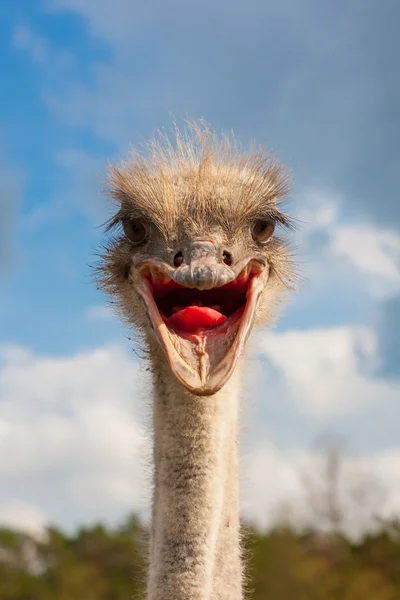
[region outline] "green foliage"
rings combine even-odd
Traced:
[[[0,600],[83,600],[127,600],[133,597],[140,597],[143,591],[144,563],[139,547],[143,530],[138,520],[132,517],[118,530],[108,530],[102,525],[80,529],[76,534],[69,536],[54,528],[48,529],[46,541],[36,541],[29,537],[7,530],[0,531]]]
[[[400,600],[400,522],[381,523],[378,531],[366,535],[356,543],[338,534],[324,534],[315,530],[300,534],[287,527],[278,527],[264,534],[249,526],[245,530],[249,597],[255,600],[375,600]],[[145,532],[137,518],[132,516],[120,528],[110,529],[100,524],[68,535],[56,528],[48,528],[46,539],[36,540],[28,535],[0,528],[0,600],[7,600],[119,600],[142,598],[145,576],[145,568],[142,550]]]
[[[400,537],[389,533],[393,528],[400,532],[399,524],[383,525],[379,532],[364,537],[356,545],[342,536],[312,531],[301,535],[286,527],[279,527],[264,535],[251,528],[247,530],[245,538],[249,564],[248,585],[249,597],[253,600],[332,600],[400,600]]]

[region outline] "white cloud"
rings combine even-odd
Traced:
[[[328,295],[343,299],[347,302],[362,303],[363,308],[367,303],[385,300],[400,290],[400,235],[394,231],[379,226],[363,220],[348,222],[343,207],[349,203],[347,198],[343,198],[327,190],[323,191],[310,189],[299,195],[296,201],[296,217],[298,221],[298,231],[295,240],[296,246],[301,248],[300,257],[302,272],[306,279],[303,287],[311,293],[300,291],[300,302],[304,301],[304,296],[317,307]]]
[[[241,486],[242,512],[244,516],[253,520],[261,527],[266,527],[275,519],[282,507],[299,499],[302,493],[299,475],[293,455],[279,449],[272,444],[264,442],[250,452],[244,455],[241,461]],[[296,514],[296,519],[301,516]]]
[[[270,331],[259,335],[256,341],[257,350],[265,355],[271,365],[276,371],[275,375],[271,373],[271,383],[268,389],[273,396],[283,398],[294,408],[315,418],[323,419],[354,414],[363,410],[378,406],[393,406],[400,394],[400,386],[391,385],[387,381],[374,378],[373,373],[378,365],[377,341],[373,333],[368,328],[348,327],[324,328],[305,331],[288,331],[280,333]]]
[[[115,0],[113,4],[105,3],[100,5],[96,0],[86,0],[84,3],[79,0],[48,0],[47,4],[50,10],[59,11],[75,11],[81,15],[87,23],[91,32],[96,35],[113,44],[116,49],[120,51],[127,46],[133,48],[137,42],[134,34],[143,22],[143,17],[148,11],[145,7],[127,0]],[[158,7],[162,10],[162,5]]]
[[[378,228],[371,225],[357,224],[353,225],[342,225],[333,232],[331,243],[331,251],[339,257],[344,257],[356,267],[372,278],[377,279],[379,284],[382,278],[399,285],[400,283],[400,236],[391,231]]]
[[[20,501],[10,501],[12,502],[2,504],[0,502],[0,525],[5,526],[12,527],[13,529],[29,533],[39,539],[44,537],[47,523],[47,518],[44,512],[36,507]]]
[[[40,63],[45,62],[49,54],[49,46],[46,39],[36,34],[28,27],[24,25],[20,25],[14,29],[13,40],[14,47],[18,49],[27,51],[34,61]]]
[[[101,348],[67,357],[42,357],[16,346],[2,346],[0,352],[0,476],[4,482],[0,497],[3,522],[40,529],[45,519],[69,527],[79,523],[103,519],[115,522],[132,509],[148,515],[149,501],[148,439],[142,424],[143,416],[148,413],[144,399],[147,384],[145,375],[127,353],[117,346]],[[375,379],[367,372],[376,362],[375,337],[367,330],[339,328],[335,330],[272,332],[256,337],[255,350],[266,358],[269,366],[266,373],[264,362],[253,382],[257,391],[256,403],[262,405],[264,389],[278,401],[288,418],[297,414],[309,419],[316,419],[325,429],[331,418],[350,414],[365,415],[366,406],[378,406],[381,427],[385,427],[386,414],[392,419],[388,406],[397,401],[400,390]],[[251,435],[243,447],[242,461],[244,514],[262,524],[269,523],[279,512],[283,503],[288,506],[303,493],[299,472],[313,457],[300,443],[277,445],[265,442],[266,431],[275,425],[273,421],[257,424],[263,428],[263,440],[253,436],[255,423],[251,424]],[[400,507],[399,447],[380,449],[367,458],[388,487],[392,510]],[[304,513],[292,514],[293,518],[304,518]],[[260,379],[267,376],[268,386]]]
[[[97,65],[93,67],[96,86],[90,87],[75,80],[71,81],[65,93],[61,94],[51,88],[45,91],[45,100],[47,105],[60,121],[71,127],[79,127],[93,131],[101,139],[114,142],[126,152],[130,150],[130,144],[138,142],[138,129],[151,113],[157,114],[160,109],[160,96],[154,93],[150,80],[150,74],[146,72],[136,80],[131,76],[131,65],[115,64]],[[165,100],[162,107],[163,121],[170,120],[169,111],[171,105],[165,92]],[[146,136],[152,131],[147,130]]]
[[[297,208],[297,217],[299,220],[301,230],[308,234],[316,230],[329,231],[337,222],[339,218],[339,212],[341,204],[341,198],[328,190],[316,190],[310,189],[298,197]]]
[[[111,215],[112,203],[103,197],[101,191],[105,181],[107,165],[105,157],[98,157],[83,151],[71,148],[64,148],[57,153],[55,157],[57,164],[64,168],[70,179],[70,184],[67,190],[63,189],[57,193],[49,200],[36,204],[24,217],[24,226],[31,229],[47,226],[51,223],[63,221],[64,223],[77,212],[87,216],[92,226],[98,226],[106,221]]]
[[[68,524],[92,518],[120,516],[130,509],[141,505],[142,485],[142,455],[146,447],[146,438],[143,427],[139,422],[137,405],[141,402],[144,379],[138,373],[139,366],[118,347],[101,348],[69,357],[54,358],[37,356],[21,348],[4,346],[0,352],[0,474],[5,484],[0,499],[1,504],[21,502],[39,506],[49,520],[63,520]]]
[[[278,520],[288,521],[298,527],[311,524],[323,527],[329,526],[325,517],[329,509],[327,498],[329,496],[330,484],[326,476],[326,458],[318,453],[302,448],[282,450],[269,443],[264,442],[242,460],[242,506],[244,515],[249,516],[260,526],[265,528]],[[400,514],[400,448],[394,448],[389,450],[360,456],[345,451],[339,455],[340,467],[337,480],[337,487],[333,493],[338,493],[337,500],[342,513],[341,524],[346,530],[355,535],[367,528],[373,528],[377,517],[390,518]]]
[[[59,69],[68,69],[74,65],[75,61],[73,56],[68,50],[55,50],[49,43],[47,39],[37,34],[28,25],[19,25],[14,29],[12,41],[15,49],[22,51],[27,52],[33,61],[39,64],[46,69],[47,67],[54,68],[53,75]]]

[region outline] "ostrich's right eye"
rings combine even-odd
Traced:
[[[139,219],[131,219],[123,222],[123,229],[126,236],[133,244],[138,245],[144,243],[148,239],[149,233],[149,226],[145,223]]]
[[[273,234],[274,233],[275,225],[273,222],[263,219],[257,219],[253,224],[252,229],[252,233],[253,239],[261,245],[265,245]]]

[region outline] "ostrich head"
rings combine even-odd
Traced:
[[[227,382],[234,370],[254,322],[270,323],[277,299],[288,286],[291,275],[290,257],[285,243],[276,235],[278,226],[287,226],[291,221],[279,210],[279,203],[287,192],[288,180],[282,167],[262,150],[252,153],[243,153],[235,142],[227,137],[219,137],[202,123],[191,123],[183,135],[176,130],[173,143],[163,134],[147,142],[144,153],[136,152],[118,168],[111,166],[109,176],[109,192],[119,206],[107,227],[115,233],[103,255],[100,280],[102,287],[116,299],[119,311],[138,331],[144,334],[151,348],[162,348],[164,357],[175,377],[195,395],[212,395]]]

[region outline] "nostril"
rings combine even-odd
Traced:
[[[179,267],[183,262],[183,256],[182,252],[178,252],[174,257],[174,265],[175,267]]]
[[[232,262],[232,256],[229,252],[225,251],[223,253],[223,261],[227,266],[231,266]]]

